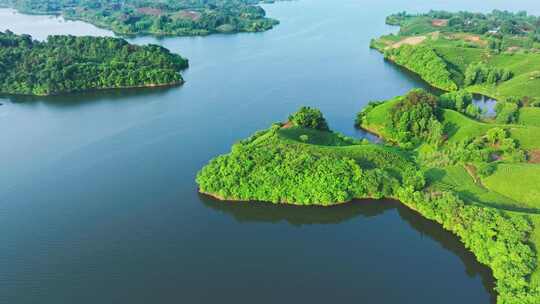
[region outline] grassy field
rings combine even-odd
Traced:
[[[392,139],[386,132],[384,127],[389,116],[390,110],[396,103],[400,101],[401,97],[397,97],[387,101],[371,110],[367,116],[365,121],[362,127],[382,137],[389,139]]]
[[[345,138],[337,135],[335,133],[318,131],[318,130],[294,127],[279,130],[279,134],[284,138],[295,141],[309,144],[313,145],[330,146],[344,146],[351,145],[351,142]],[[304,137],[305,141],[301,139]]]
[[[526,107],[520,109],[519,118],[519,123],[523,125],[540,127],[540,108]]]
[[[351,143],[350,141],[345,140],[339,135],[334,133],[296,127],[278,130],[279,139],[290,144],[300,144],[305,146],[303,147],[315,153],[326,154],[332,154],[341,157],[347,157],[355,160],[364,168],[369,169],[378,168],[389,169],[393,168],[402,169],[411,168],[413,165],[409,155],[398,148],[380,145]],[[306,142],[300,139],[300,135],[309,134],[308,136],[313,139]]]
[[[451,142],[459,142],[467,138],[476,137],[482,135],[490,129],[497,126],[492,124],[483,123],[470,118],[458,112],[452,110],[445,109],[443,112],[443,121],[445,124],[446,133],[449,136],[448,141]]]
[[[484,206],[501,208],[508,210],[519,210],[523,209],[523,205],[511,198],[485,188],[479,181],[475,181],[473,178],[462,165],[456,165],[443,168],[431,168],[425,171],[425,173],[429,186],[435,189],[444,190],[451,190],[455,192],[464,200],[469,203],[479,203]]]
[[[517,163],[515,164],[499,164],[494,174],[484,179],[483,178],[483,183],[488,189],[514,199],[520,203],[520,205],[526,208],[536,208],[540,209],[540,165],[536,164]]]

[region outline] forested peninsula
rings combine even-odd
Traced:
[[[533,213],[515,211],[518,203],[483,185],[488,179],[502,178],[497,171],[531,165],[530,172],[522,178],[535,178],[540,175],[540,167],[529,162],[528,150],[540,148],[537,138],[527,137],[538,128],[484,123],[469,117],[459,109],[467,108],[469,97],[466,92],[452,93],[439,97],[421,90],[414,90],[404,96],[383,102],[375,102],[358,114],[357,125],[384,136],[389,144],[375,144],[347,137],[331,131],[321,112],[304,106],[284,123],[274,123],[269,129],[257,132],[250,137],[233,145],[231,152],[211,160],[198,174],[196,179],[200,191],[222,200],[261,201],[301,205],[317,205],[328,206],[364,198],[394,198],[459,236],[466,247],[473,252],[478,260],[492,269],[499,303],[539,303],[537,248],[539,234],[536,223],[540,219]],[[533,200],[520,206],[532,207]]]
[[[322,113],[316,109],[304,107],[290,116],[286,122],[273,124],[269,129],[257,132],[250,137],[233,145],[231,152],[211,160],[198,174],[196,179],[200,191],[221,200],[240,201],[261,201],[309,206],[314,205],[328,206],[364,198],[393,198],[459,236],[464,245],[475,254],[478,261],[490,267],[496,280],[497,303],[534,304],[540,300],[537,246],[539,242],[538,218],[534,208],[540,205],[533,193],[536,188],[528,189],[532,200],[520,202],[518,195],[511,200],[497,191],[497,186],[509,168],[524,179],[534,179],[540,175],[540,167],[533,162],[531,152],[540,148],[540,142],[530,134],[540,131],[537,126],[521,126],[483,122],[466,114],[471,108],[472,95],[464,91],[449,93],[439,97],[422,90],[414,90],[406,95],[386,101],[373,102],[358,114],[356,125],[382,135],[386,140],[387,144],[373,144],[365,140],[353,139],[331,131]],[[526,186],[512,191],[523,195]]]
[[[454,91],[460,89],[489,96],[498,100],[519,99],[528,105],[540,106],[540,17],[528,15],[525,11],[516,13],[495,10],[490,13],[432,11],[422,14],[411,14],[404,12],[388,16],[385,23],[401,27],[397,34],[386,35],[372,41],[370,46],[384,53],[385,58],[416,73],[433,86],[448,91]]]
[[[279,23],[276,19],[267,18],[264,9],[257,4],[263,1],[255,0],[131,0],[120,1],[98,0],[0,0],[0,7],[14,8],[23,13],[34,14],[58,14],[67,19],[84,21],[102,28],[106,28],[120,35],[195,36],[216,33],[254,32],[267,31]]]
[[[154,45],[139,46],[130,44],[123,39],[102,37],[49,36],[47,40],[43,42],[34,40],[28,35],[18,35],[6,30],[6,32],[0,32],[0,93],[7,94],[34,95],[50,95],[91,90],[123,88],[166,86],[181,84],[183,80],[180,71],[188,67],[188,61],[180,56],[160,46]]]

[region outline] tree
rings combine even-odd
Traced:
[[[313,108],[303,106],[295,113],[289,116],[289,121],[295,126],[306,128],[316,129],[318,130],[329,131],[328,125],[320,110]]]

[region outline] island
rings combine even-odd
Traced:
[[[85,1],[78,0],[0,0],[0,7],[16,8],[20,13],[35,14],[51,14],[60,15],[69,20],[78,20],[90,23],[101,28],[108,29],[119,35],[194,36],[206,35],[214,33],[256,32],[267,31],[279,23],[276,19],[266,18],[266,13],[263,8],[257,5],[261,1],[255,0],[154,0],[149,1],[139,0],[112,1],[104,0]]]
[[[158,45],[139,46],[130,44],[123,39],[106,37],[78,37],[66,35],[49,36],[47,40],[42,42],[34,40],[28,35],[18,35],[6,30],[6,32],[0,32],[0,93],[7,94],[30,95],[51,95],[92,90],[168,86],[184,83],[180,71],[188,67],[188,61],[182,57]]]
[[[499,303],[538,303],[540,299],[537,247],[540,241],[539,218],[536,214],[538,198],[533,192],[538,190],[540,166],[529,162],[528,149],[540,148],[540,139],[530,133],[540,131],[538,127],[482,123],[452,108],[457,100],[468,99],[467,93],[452,93],[438,97],[418,88],[403,96],[382,102],[374,102],[358,114],[357,125],[380,135],[386,140],[386,144],[374,144],[364,140],[353,139],[331,131],[322,113],[317,109],[306,107],[289,116],[287,122],[279,122],[233,145],[230,153],[216,157],[200,170],[196,178],[200,192],[220,200],[233,201],[255,201],[306,206],[331,206],[359,199],[389,198],[398,200],[408,207],[457,235],[478,260],[492,269]],[[527,181],[522,185],[507,186],[504,181],[507,171]],[[507,201],[508,191],[529,196],[529,202],[518,199]],[[518,208],[526,205],[527,211]]]
[[[540,102],[540,17],[532,16],[524,12],[513,13],[495,10],[488,14],[465,12],[432,11],[422,14],[411,14],[404,12],[388,16],[385,23],[400,27],[398,34],[391,34],[372,40],[371,47],[383,52],[386,59],[416,73],[431,85],[446,91],[452,91],[461,89],[491,97],[498,100],[519,99],[525,104],[539,106]]]

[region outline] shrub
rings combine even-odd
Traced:
[[[450,109],[460,112],[464,113],[469,105],[472,104],[473,98],[472,94],[466,91],[460,90],[462,91],[451,92],[443,94],[439,97],[439,106]]]
[[[519,112],[519,108],[517,104],[513,103],[505,102],[497,102],[495,109],[496,113],[496,122],[501,124],[514,123],[518,121]]]
[[[465,77],[464,84],[467,86],[474,85],[478,85],[486,83],[491,84],[495,84],[502,81],[507,81],[513,77],[513,73],[506,69],[502,69],[490,66],[482,62],[473,63],[468,66],[465,71]]]

